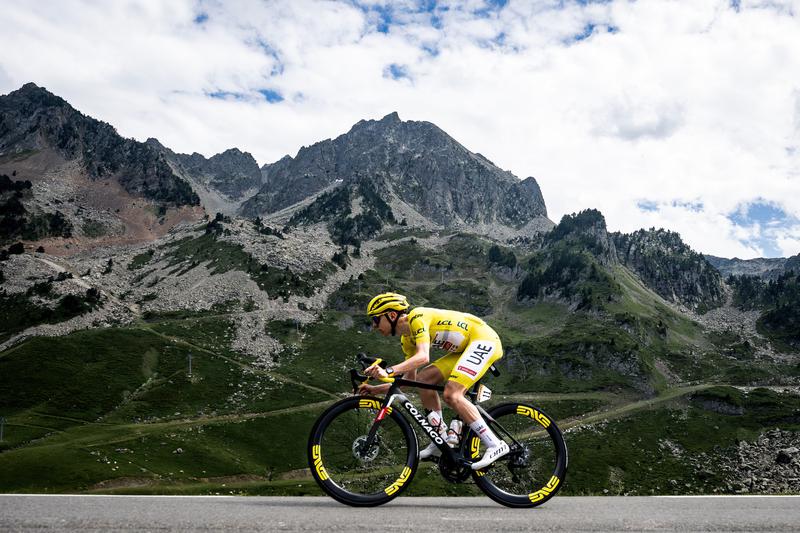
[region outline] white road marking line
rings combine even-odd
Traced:
[[[0,498],[11,497],[66,497],[73,498],[77,497],[100,498],[204,498],[208,499],[229,498],[238,497],[235,495],[127,495],[105,494],[40,494],[36,493],[32,494],[22,494],[18,493],[8,494],[4,494],[0,493]]]
[[[717,494],[713,495],[658,495],[650,496],[648,497],[661,498],[714,498],[729,498],[733,499],[744,498],[800,498],[800,495],[770,495],[748,494],[728,495]]]

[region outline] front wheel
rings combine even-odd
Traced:
[[[555,495],[563,484],[568,462],[567,449],[561,432],[552,419],[534,407],[519,403],[509,403],[496,406],[488,411],[496,423],[489,423],[492,430],[510,445],[510,453],[485,469],[473,473],[473,478],[480,489],[493,500],[508,507],[523,508],[541,505]],[[481,440],[470,431],[465,437],[465,445],[469,447],[464,453],[475,460],[483,455]]]
[[[380,399],[365,397],[351,397],[336,403],[322,414],[312,429],[308,445],[308,460],[312,475],[321,488],[331,497],[342,503],[353,506],[376,506],[388,502],[397,496],[407,487],[414,475],[417,465],[417,441],[413,430],[406,419],[399,413],[389,408],[379,423],[373,439],[368,443],[370,430],[379,414],[381,407]]]

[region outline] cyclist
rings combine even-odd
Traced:
[[[437,384],[446,382],[443,395],[445,401],[478,436],[487,448],[482,458],[471,465],[474,470],[483,469],[509,452],[509,445],[494,434],[473,404],[466,399],[465,394],[502,355],[502,346],[498,335],[483,320],[470,314],[454,311],[423,307],[411,308],[405,296],[388,292],[375,296],[367,305],[367,315],[372,318],[372,327],[385,336],[401,335],[401,345],[406,358],[402,363],[384,369],[376,365],[366,368],[365,373],[374,378],[383,378],[403,374],[408,379]],[[429,411],[428,419],[431,426],[438,427],[440,434],[446,439],[447,430],[442,417],[442,408],[437,391],[422,389],[420,394],[423,405]],[[424,459],[442,454],[433,442],[420,452],[420,458]],[[374,394],[388,391],[389,384],[377,386],[363,385],[360,393]],[[430,364],[430,346],[444,350],[447,354]]]

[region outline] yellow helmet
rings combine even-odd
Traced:
[[[410,306],[405,296],[396,293],[386,292],[388,293],[379,294],[370,301],[367,307],[367,315],[373,317],[381,315],[390,311],[402,312],[407,310]]]

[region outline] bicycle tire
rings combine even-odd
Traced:
[[[362,507],[383,505],[402,493],[413,479],[418,463],[417,439],[413,429],[403,415],[391,408],[381,422],[373,446],[364,453],[356,447],[363,443],[381,407],[381,400],[370,397],[352,397],[340,401],[329,408],[319,417],[311,431],[308,444],[308,461],[312,476],[324,492],[336,500],[347,505]]]
[[[516,508],[527,508],[539,506],[554,496],[563,485],[568,465],[568,452],[563,436],[553,419],[540,410],[530,405],[519,403],[506,403],[494,407],[487,412],[522,445],[517,447],[495,424],[489,424],[494,432],[513,448],[510,453],[485,469],[473,472],[473,478],[476,484],[488,497],[505,506]],[[465,456],[477,459],[482,455],[481,440],[470,431],[464,436]]]

